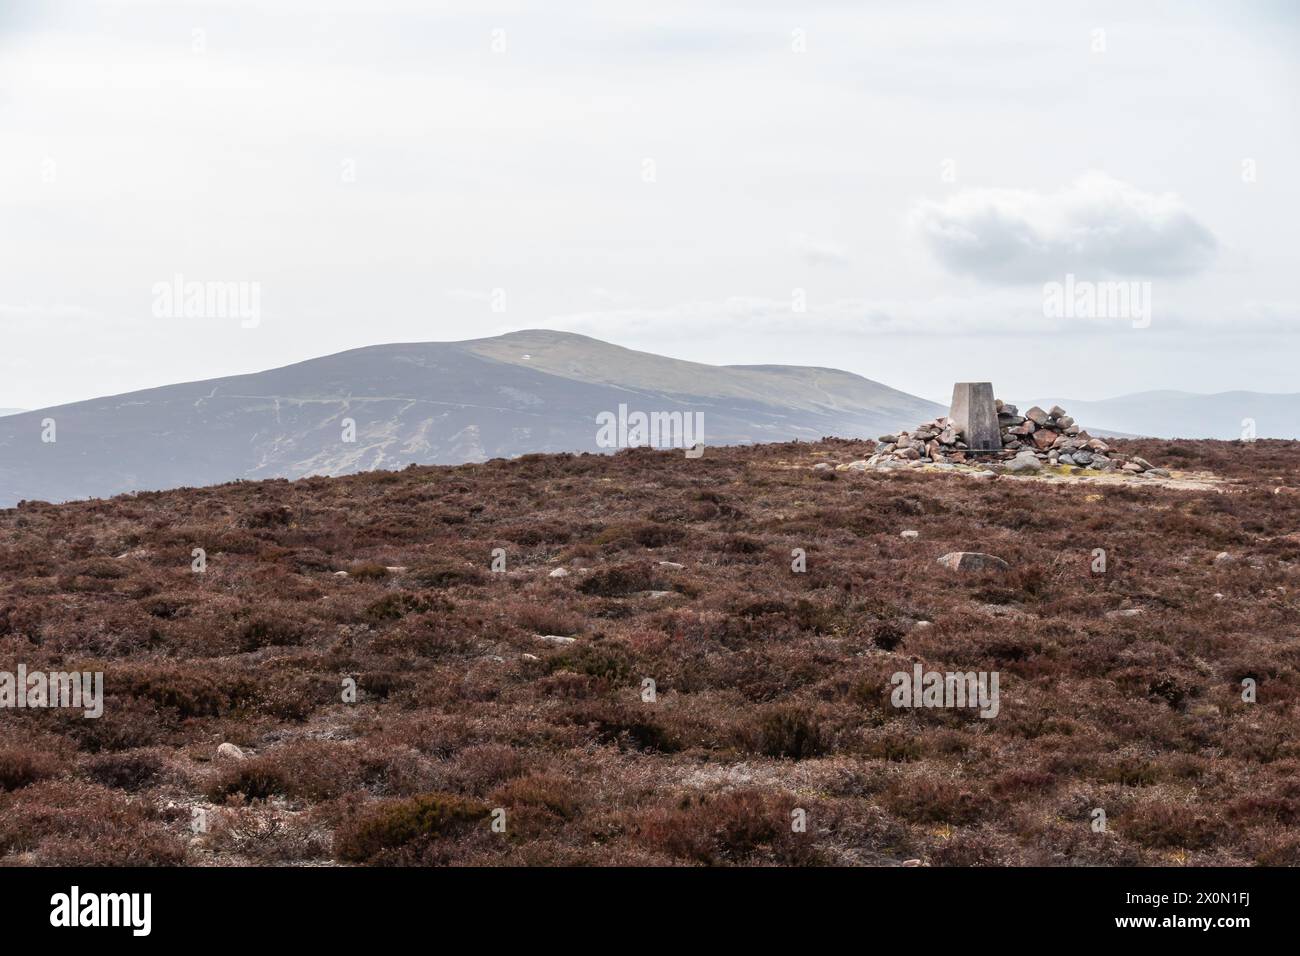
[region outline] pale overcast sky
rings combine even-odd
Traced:
[[[376,342],[461,339],[532,327],[567,329],[649,351],[714,363],[798,363],[839,367],[943,401],[955,380],[993,380],[1000,395],[1099,398],[1148,389],[1300,391],[1300,228],[1300,12],[1296,3],[816,3],[394,2],[390,0],[2,0],[0,21],[0,406],[35,407],[179,381],[252,371]],[[187,280],[260,283],[261,322],[155,317],[153,287],[179,273]],[[1078,280],[1151,282],[1151,320],[1044,317],[1044,282]]]

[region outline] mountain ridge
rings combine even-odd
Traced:
[[[642,412],[701,412],[706,444],[738,444],[838,436],[863,438],[944,412],[938,405],[847,372],[778,365],[764,371],[691,363],[627,349],[584,336],[547,330],[525,330],[503,336],[447,342],[378,344],[307,359],[263,371],[160,386],[35,410],[0,419],[0,508],[25,498],[56,501],[236,480],[334,475],[417,464],[454,464],[539,452],[598,452],[596,415],[626,406]],[[43,441],[45,419],[54,419],[54,441]]]

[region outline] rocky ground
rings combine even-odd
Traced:
[[[853,467],[883,452],[873,442],[830,441],[708,450],[702,459],[642,450],[607,456],[549,456],[329,479],[243,483],[56,506],[33,501],[0,513],[0,669],[103,671],[106,697],[101,719],[57,710],[0,710],[0,864],[296,864],[1079,864],[1300,864],[1300,598],[1300,443],[1107,441],[1107,458],[1145,461],[1171,472],[1166,480],[1051,461],[1025,474],[938,460],[898,469]],[[971,708],[897,706],[893,674],[927,671],[997,673],[1001,706],[987,719]]]

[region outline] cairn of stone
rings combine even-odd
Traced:
[[[1001,448],[995,451],[978,451],[967,444],[963,428],[952,416],[939,418],[920,424],[909,432],[880,436],[876,452],[864,463],[871,468],[888,468],[919,464],[959,465],[981,461],[997,463],[1014,472],[1033,472],[1052,465],[1081,467],[1105,473],[1169,477],[1169,472],[1155,467],[1139,456],[1121,454],[1102,439],[1091,436],[1061,407],[1055,406],[1048,410],[1035,406],[1021,414],[1016,406],[994,399]],[[957,389],[982,383],[960,383]],[[960,411],[955,390],[954,410]]]

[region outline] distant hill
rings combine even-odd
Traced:
[[[1088,401],[1066,398],[1041,398],[1028,403],[1020,403],[1022,408],[1035,403],[1047,409],[1052,404],[1060,404],[1077,420],[1095,433],[1109,431],[1154,437],[1234,440],[1242,437],[1244,419],[1254,420],[1256,438],[1300,439],[1300,393],[1272,394],[1243,391],[1202,394],[1179,391],[1150,391],[1097,401]]]
[[[0,420],[0,508],[25,498],[59,501],[139,490],[213,484],[238,479],[333,475],[418,464],[456,464],[535,452],[598,451],[597,416],[603,412],[700,412],[705,444],[731,444],[839,437],[870,437],[944,413],[942,406],[849,373],[823,368],[780,366],[709,366],[626,349],[580,335],[551,331],[527,331],[463,342],[381,345],[353,350],[258,373],[167,386],[12,415]],[[43,419],[55,419],[55,442],[42,442]],[[355,442],[343,440],[348,419],[355,423]]]

